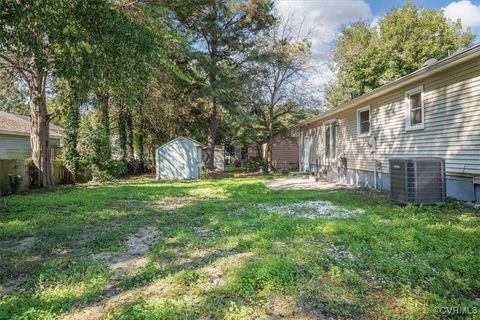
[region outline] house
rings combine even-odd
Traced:
[[[199,142],[190,138],[179,136],[157,148],[155,153],[156,163],[156,176],[157,180],[162,179],[199,179],[204,162],[206,158],[206,148]],[[224,171],[224,146],[215,146],[214,157],[214,165],[216,170],[220,171]]]
[[[0,111],[0,159],[26,159],[30,158],[32,153],[30,143],[30,118],[27,116],[19,115]],[[49,128],[50,130],[49,135],[50,139],[49,141],[52,152],[52,158],[59,154],[59,148],[63,145],[64,139],[64,130],[60,127],[50,123]]]
[[[467,201],[480,201],[480,43],[438,61],[430,60],[421,69],[305,121],[300,124],[300,170],[325,174],[330,180],[337,180],[352,184],[374,186],[374,172],[376,168],[377,188],[388,190],[390,186],[389,159],[396,157],[440,157],[445,159],[447,196]],[[371,146],[375,145],[375,153]]]
[[[299,146],[298,142],[299,136],[299,128],[293,128],[282,134],[277,134],[273,137],[272,160],[276,169],[298,169],[299,165]],[[267,160],[268,150],[268,143],[264,142],[261,146],[261,158],[265,161]],[[256,147],[250,147],[248,150],[248,158],[258,157],[258,151]]]

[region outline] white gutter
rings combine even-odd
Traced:
[[[30,135],[30,133],[18,131],[8,130],[4,130],[0,129],[0,134],[6,135],[19,136],[25,136],[29,137]],[[54,134],[50,133],[49,136],[49,137],[54,138],[58,138],[60,139],[65,137],[54,132]]]
[[[306,120],[297,125],[300,127],[304,126],[356,106],[365,102],[370,99],[377,97],[392,91],[400,87],[422,79],[474,58],[480,56],[480,43],[451,55],[435,63],[417,70],[394,81],[371,91],[359,97],[355,98],[319,115]]]

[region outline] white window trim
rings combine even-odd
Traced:
[[[370,136],[371,130],[371,124],[372,126],[371,120],[372,116],[371,115],[371,109],[369,104],[368,106],[361,108],[360,107],[357,111],[357,136],[360,137],[366,137]],[[360,113],[367,110],[369,111],[369,131],[365,133],[361,133],[360,130],[361,127],[360,122]]]
[[[421,130],[425,128],[425,115],[424,98],[424,94],[423,85],[418,87],[417,87],[406,92],[405,93],[405,131]],[[411,121],[410,116],[411,115],[410,108],[410,95],[416,94],[417,93],[421,93],[421,104],[422,116],[422,120],[421,124],[411,125]]]

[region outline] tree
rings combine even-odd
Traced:
[[[301,115],[302,107],[305,107],[303,99],[308,95],[303,77],[308,65],[308,59],[310,55],[310,42],[306,39],[297,39],[297,29],[289,18],[282,21],[278,21],[265,36],[265,47],[261,49],[255,60],[250,63],[252,77],[248,89],[249,95],[247,102],[251,109],[251,115],[255,115],[256,121],[251,122],[257,126],[252,131],[257,133],[257,138],[264,139],[266,136],[268,149],[267,156],[267,168],[269,172],[273,170],[272,156],[274,135],[283,131],[296,122]]]
[[[4,1],[2,5],[0,37],[0,58],[3,67],[16,70],[29,89],[30,99],[29,105],[31,126],[30,135],[33,162],[37,170],[38,182],[39,186],[49,186],[51,182],[49,143],[49,122],[52,116],[47,113],[46,98],[46,90],[47,78],[52,72],[65,73],[68,69],[65,59],[75,50],[82,52],[85,48],[74,42],[77,38],[78,24],[83,25],[83,20],[74,7],[79,2],[74,0],[58,2],[54,1]]]
[[[201,1],[193,0],[168,0],[164,1],[174,13],[174,20],[178,22],[181,27],[185,28],[187,33],[190,37],[192,56],[201,72],[200,76],[205,84],[204,93],[209,99],[208,111],[209,121],[207,144],[208,168],[214,169],[214,151],[216,140],[217,118],[217,103],[229,100],[223,93],[226,85],[229,83],[224,70],[227,66],[235,65],[239,66],[245,53],[250,50],[258,35],[274,21],[273,15],[271,14],[272,6],[268,0],[205,0]]]
[[[391,9],[379,21],[377,26],[370,26],[362,22],[356,23],[343,29],[337,40],[333,53],[335,79],[326,86],[326,99],[328,107],[333,107],[419,69],[426,60],[433,58],[440,59],[458,50],[471,44],[475,37],[469,30],[463,31],[460,21],[453,22],[447,19],[441,10],[431,9],[422,9],[413,3],[408,3],[401,7]]]
[[[7,68],[8,69],[0,69],[0,110],[13,113],[28,115],[28,91],[26,87],[18,80],[18,74],[16,70]]]
[[[39,186],[48,186],[52,184],[50,162],[49,139],[49,123],[54,115],[48,113],[46,94],[48,79],[53,77],[68,80],[73,79],[83,83],[86,78],[96,78],[101,67],[106,61],[98,53],[107,52],[112,44],[123,45],[122,36],[133,32],[126,33],[124,14],[114,9],[108,2],[101,0],[84,1],[80,0],[67,0],[59,1],[51,0],[41,1],[37,0],[21,1],[7,0],[2,2],[0,37],[0,62],[2,67],[16,70],[29,89],[30,100],[29,104],[31,127],[30,136],[33,162],[36,168]],[[124,31],[123,35],[118,30]]]

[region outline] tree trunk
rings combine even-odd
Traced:
[[[127,110],[126,115],[126,127],[127,139],[127,143],[129,154],[129,158],[133,160],[135,158],[134,155],[134,142],[133,123],[132,115],[130,111],[131,110]]]
[[[273,169],[273,162],[272,164],[273,158],[273,138],[274,134],[273,130],[274,112],[274,108],[272,103],[269,108],[269,112],[268,125],[267,123],[268,129],[268,137],[267,150],[268,148],[267,155],[267,171],[272,173]]]
[[[209,120],[208,133],[207,149],[208,169],[212,170],[215,169],[215,140],[217,132],[217,97],[211,96],[208,108],[208,116]]]
[[[272,172],[273,170],[273,135],[273,125],[271,124],[269,124],[269,138],[267,144],[268,148],[267,157],[267,168],[268,172]]]
[[[207,143],[207,147],[208,169],[214,170],[214,155],[216,138],[217,114],[217,98],[214,91],[214,88],[216,84],[217,77],[215,71],[217,60],[217,46],[216,39],[212,39],[210,56],[212,65],[209,76],[211,95],[209,105],[209,126]]]
[[[118,119],[118,123],[119,145],[122,152],[122,159],[126,164],[127,156],[127,130],[126,125],[125,112],[124,108],[122,104],[120,104],[119,108]]]
[[[145,164],[144,143],[144,127],[145,123],[144,114],[143,104],[143,100],[142,98],[141,102],[138,119],[138,132],[137,136],[138,152],[138,156],[140,165],[141,173],[145,172]]]
[[[112,151],[111,150],[110,131],[109,108],[109,95],[108,91],[97,92],[97,99],[100,104],[100,122],[102,134],[102,146],[98,146],[102,149],[98,151],[102,162],[111,159],[111,155]]]
[[[30,141],[32,152],[33,163],[36,169],[36,183],[41,187],[47,187],[53,184],[52,180],[49,141],[49,118],[47,113],[45,87],[46,87],[46,76],[37,71],[32,77],[30,85]]]
[[[260,159],[264,160],[263,157],[263,153],[262,151],[263,147],[262,149],[263,142],[260,142],[256,144],[257,153],[257,157]]]
[[[79,160],[79,154],[77,148],[78,136],[78,132],[80,121],[80,112],[76,95],[69,100],[69,105],[65,107],[67,108],[66,117],[67,126],[66,135],[66,143],[65,159],[66,167],[72,176],[73,180],[73,183],[76,183],[78,171],[80,167]]]
[[[214,154],[216,134],[216,125],[217,103],[217,98],[214,96],[212,96],[209,105],[209,127],[208,136],[207,151],[208,165],[208,169],[213,170],[214,168]]]

